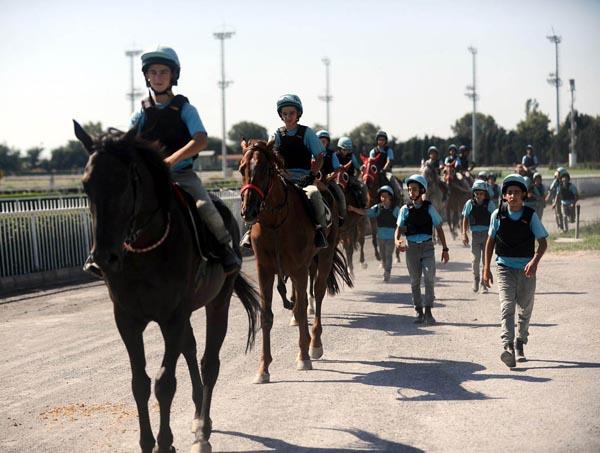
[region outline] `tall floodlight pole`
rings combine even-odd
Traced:
[[[559,132],[560,122],[560,115],[559,88],[562,84],[559,74],[559,50],[558,46],[562,39],[559,35],[558,37],[553,30],[553,35],[547,36],[547,39],[552,42],[555,46],[555,73],[550,73],[547,80],[550,85],[554,85],[556,90],[556,134],[560,133]]]
[[[222,112],[222,142],[221,149],[223,178],[229,177],[229,175],[226,158],[226,113],[225,90],[232,82],[225,79],[224,47],[224,40],[232,37],[236,32],[215,32],[213,34],[216,39],[220,40],[221,64],[221,81],[217,82],[221,90]]]
[[[126,93],[126,97],[130,100],[131,104],[131,113],[133,113],[135,108],[135,100],[143,95],[140,90],[135,89],[134,80],[134,58],[141,54],[143,50],[126,50],[125,54],[130,60],[130,92]]]
[[[329,68],[331,61],[327,56],[321,59],[325,66],[326,72],[326,94],[323,96],[319,96],[319,99],[324,101],[326,104],[326,129],[330,132],[330,103],[333,98],[330,94],[330,89]]]
[[[468,49],[472,56],[472,69],[473,73],[472,78],[472,85],[469,85],[466,87],[467,91],[465,94],[468,98],[472,99],[473,104],[472,117],[472,152],[471,157],[473,162],[476,162],[476,105],[478,98],[477,90],[476,85],[476,59],[477,49],[471,45]]]
[[[577,165],[577,158],[575,146],[576,141],[576,137],[575,133],[576,129],[575,116],[574,105],[575,79],[570,79],[571,104],[570,115],[570,143],[569,166],[573,167]]]

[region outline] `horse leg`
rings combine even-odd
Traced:
[[[317,359],[321,358],[323,354],[321,313],[322,303],[326,290],[327,284],[327,280],[332,269],[333,261],[333,256],[335,252],[335,247],[324,251],[319,254],[319,263],[317,277],[315,284],[316,310],[313,325],[309,352],[312,359]]]
[[[195,433],[196,438],[192,447],[192,453],[206,453],[211,451],[209,440],[212,430],[212,421],[210,417],[210,412],[213,390],[219,375],[220,365],[219,353],[226,335],[228,326],[228,316],[234,276],[227,279],[229,283],[224,286],[218,296],[205,308],[206,318],[206,333],[205,348],[201,363],[201,368],[203,388],[202,402],[199,425]]]
[[[370,219],[371,227],[371,237],[374,249],[375,255],[376,260],[379,261],[381,260],[378,248],[377,239],[377,226],[376,219]]]
[[[175,452],[173,445],[173,435],[170,426],[170,416],[171,406],[176,389],[177,382],[175,374],[177,361],[183,349],[184,340],[189,336],[186,330],[188,320],[182,320],[183,314],[178,314],[166,323],[160,324],[161,331],[164,339],[165,349],[162,362],[161,367],[156,378],[154,391],[159,404],[160,412],[160,426],[157,438],[157,447],[155,447],[154,452],[161,453],[170,453]]]
[[[151,392],[151,380],[145,370],[146,363],[145,356],[143,338],[143,330],[147,324],[136,320],[115,305],[114,308],[114,315],[117,327],[128,353],[131,367],[132,375],[131,387],[138,411],[138,415],[140,431],[140,437],[139,444],[143,453],[150,453],[156,444],[152,431],[149,417],[148,402]]]
[[[357,232],[358,236],[358,241],[360,249],[360,254],[359,261],[361,264],[362,269],[366,269],[368,265],[365,259],[364,251],[365,235],[364,224],[362,225],[359,224]]]
[[[313,315],[315,312],[315,297],[314,290],[315,280],[315,276],[317,269],[317,263],[314,259],[311,263],[309,279],[309,289],[308,310],[308,314]]]
[[[297,360],[297,370],[311,370],[312,366],[308,351],[310,340],[310,335],[308,327],[307,312],[307,294],[308,274],[310,273],[305,270],[301,270],[290,277],[293,283],[294,293],[297,299],[294,308],[294,316],[298,322],[299,332],[299,352]]]
[[[203,388],[197,358],[197,345],[192,326],[189,319],[186,328],[186,335],[182,349],[182,353],[187,363],[192,385],[192,399],[195,406],[195,411],[191,430],[193,434],[199,429],[200,423],[200,419],[203,397]]]
[[[273,323],[272,301],[273,291],[274,275],[259,265],[258,266],[258,274],[261,299],[261,317],[262,347],[261,356],[257,375],[254,381],[255,384],[267,383],[271,380],[268,368],[272,360],[270,344],[270,333]],[[294,311],[298,303],[297,300],[294,305]]]
[[[346,254],[346,258],[350,275],[354,278],[353,263],[353,257],[354,245],[352,240],[347,238],[343,241],[344,249]]]

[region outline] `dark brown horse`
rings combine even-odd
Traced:
[[[273,323],[272,300],[275,275],[280,282],[289,277],[292,283],[293,313],[299,327],[299,353],[297,359],[297,370],[312,370],[311,358],[317,359],[323,355],[321,312],[322,300],[327,289],[331,295],[339,290],[336,279],[336,273],[351,284],[342,255],[336,248],[338,237],[338,223],[333,221],[327,232],[328,247],[320,250],[314,246],[315,229],[313,221],[306,207],[306,194],[282,175],[283,163],[272,149],[273,144],[258,140],[254,140],[249,143],[242,141],[243,157],[239,167],[243,180],[241,195],[241,215],[246,222],[252,225],[251,240],[256,259],[261,297],[261,326],[263,337],[262,352],[255,384],[270,382],[269,366],[272,361],[270,342],[270,333]],[[311,265],[315,268],[315,288],[316,307],[311,339],[307,318],[307,289]],[[337,219],[337,207],[332,197],[330,206],[332,219]]]
[[[259,306],[258,295],[239,272],[226,276],[220,263],[211,259],[205,260],[206,250],[198,250],[194,235],[188,224],[189,213],[178,199],[170,180],[170,173],[160,156],[148,144],[137,139],[133,134],[115,134],[94,140],[75,122],[75,133],[90,154],[83,178],[83,186],[89,200],[93,223],[92,257],[102,270],[113,303],[116,325],[128,352],[132,373],[132,390],[139,414],[140,446],[143,452],[174,452],[172,432],[170,428],[170,411],[176,388],[175,368],[179,356],[183,353],[191,378],[195,411],[192,428],[196,434],[192,452],[210,452],[209,438],[212,430],[210,411],[213,390],[220,368],[219,352],[227,331],[228,314],[232,292],[236,293],[243,304],[249,318],[247,349],[252,345]],[[155,382],[154,391],[160,407],[160,427],[156,442],[151,429],[148,402],[151,392],[151,381],[145,370],[146,364],[142,332],[150,321],[158,323],[164,338],[165,348],[162,364]],[[206,308],[206,343],[200,369],[198,368],[196,342],[190,320],[191,313],[201,307]],[[231,214],[223,204],[216,203],[236,245],[239,237],[239,229]]]
[[[457,230],[460,230],[460,221],[462,210],[464,205],[471,195],[470,188],[465,181],[463,174],[457,171],[454,164],[446,164],[442,172],[443,179],[448,189],[448,198],[446,205],[445,213],[449,228],[453,238],[456,239],[457,235]]]

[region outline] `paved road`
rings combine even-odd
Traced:
[[[288,326],[289,314],[276,302],[274,311],[272,383],[260,386],[251,383],[256,372],[259,350],[244,355],[246,316],[237,299],[233,301],[229,331],[222,352],[221,373],[214,396],[212,414],[215,431],[211,439],[214,451],[307,451],[330,452],[355,451],[600,451],[600,331],[600,312],[597,299],[600,254],[547,255],[541,263],[529,345],[525,348],[529,361],[512,372],[500,362],[499,302],[495,287],[487,296],[470,292],[469,252],[457,242],[450,242],[451,262],[438,268],[436,319],[440,322],[432,327],[415,326],[405,263],[394,265],[391,284],[383,284],[377,264],[356,271],[356,288],[326,300],[324,307],[324,359],[314,362],[314,371],[296,372],[297,329]],[[137,452],[137,414],[130,391],[130,372],[126,353],[115,328],[106,289],[97,283],[11,299],[0,307],[0,377],[0,452]],[[173,407],[172,426],[178,451],[188,451],[193,438],[188,429],[194,409],[184,360],[178,366],[178,388]],[[145,333],[149,375],[156,375],[162,354],[162,341],[155,325]],[[202,312],[195,314],[193,321],[200,345],[204,336]],[[151,399],[153,426],[158,425],[158,407]],[[244,265],[252,277],[254,263],[251,258]],[[583,212],[600,215],[592,205]]]

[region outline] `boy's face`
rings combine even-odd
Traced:
[[[561,179],[562,184],[568,184],[566,183],[570,182],[570,180],[569,176],[562,176]]]
[[[457,156],[456,155],[456,150],[453,148],[449,150],[449,155],[453,157]]]
[[[523,198],[524,194],[522,190],[519,186],[509,186],[506,191],[504,198],[507,202],[511,210],[520,210],[523,205]]]
[[[323,148],[328,148],[330,143],[330,141],[329,139],[325,137],[324,137],[319,138],[319,139],[323,145],[325,147]]]
[[[439,159],[439,155],[437,151],[431,151],[429,154],[429,158],[433,161],[435,161]]]
[[[534,184],[536,185],[540,185],[542,182],[541,178],[537,177],[539,178],[535,178],[534,180]]]
[[[380,147],[384,147],[386,145],[387,141],[384,137],[378,137],[377,140],[377,145]]]
[[[154,91],[161,92],[167,90],[171,85],[171,80],[172,74],[171,70],[168,66],[161,64],[151,64],[146,73],[146,77],[149,82],[151,87]]]
[[[298,121],[298,112],[296,108],[292,106],[286,106],[281,109],[281,117],[284,122],[287,129],[293,129],[297,125]]]
[[[387,207],[387,206],[391,205],[391,201],[392,201],[391,195],[387,192],[381,192],[380,197],[380,199],[381,203]]]
[[[477,203],[480,204],[486,199],[487,193],[484,191],[478,190],[474,192],[474,196]]]
[[[418,183],[412,182],[408,184],[408,188],[407,188],[409,195],[410,198],[414,201],[418,199],[420,199],[421,191],[421,187]]]

